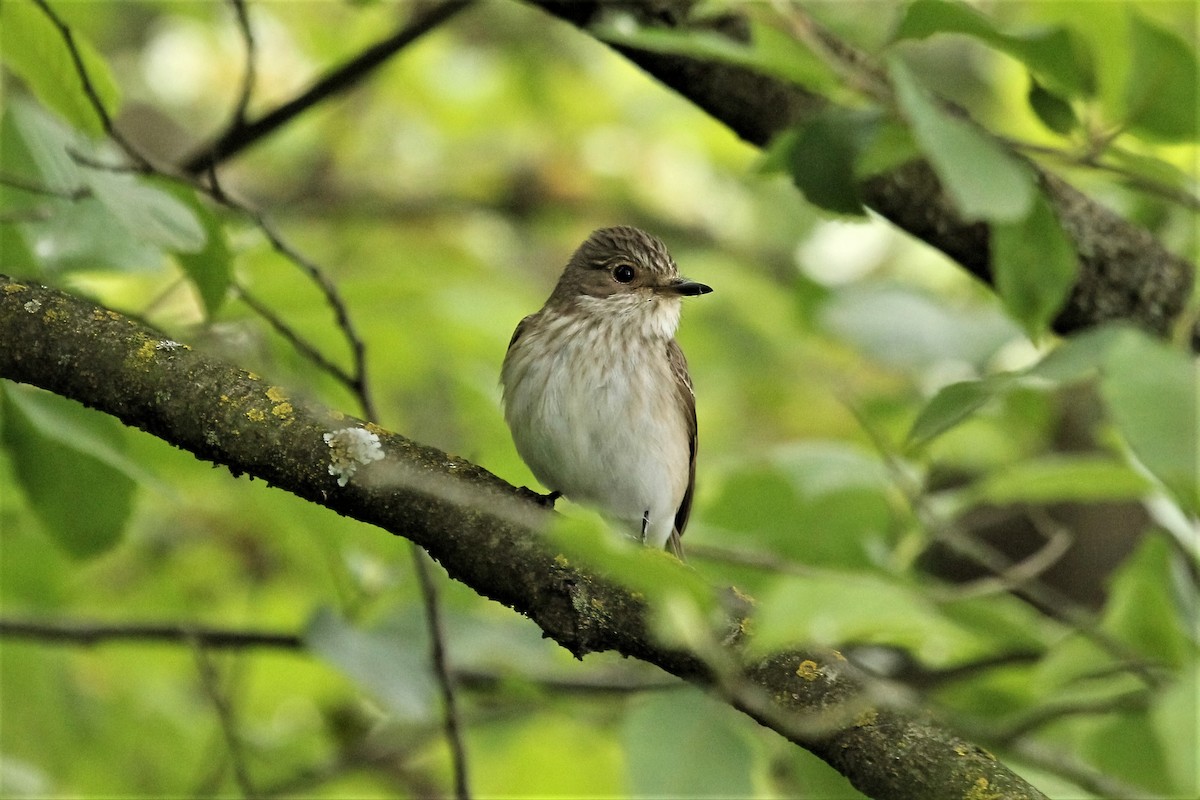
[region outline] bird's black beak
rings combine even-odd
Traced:
[[[710,293],[713,291],[710,286],[681,277],[674,279],[661,288],[667,291],[683,296],[695,296]]]

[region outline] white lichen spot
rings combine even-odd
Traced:
[[[332,451],[328,472],[337,478],[338,486],[345,486],[360,466],[385,458],[378,435],[362,428],[344,428],[333,432],[323,434],[323,438]]]
[[[24,310],[31,314],[37,313],[40,309],[42,305],[41,301],[37,299],[34,299],[27,302],[23,305]]]
[[[188,349],[188,346],[174,340],[164,339],[157,342],[154,349],[161,351],[171,351],[179,349]]]

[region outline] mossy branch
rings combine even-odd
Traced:
[[[125,316],[66,293],[0,277],[0,377],[41,387],[116,417],[196,456],[412,541],[427,550],[456,581],[529,617],[550,637],[577,656],[600,651],[614,651],[652,663],[670,673],[710,689],[741,710],[829,762],[870,797],[892,799],[947,797],[1042,798],[1041,794],[982,749],[912,713],[884,707],[875,700],[866,677],[834,652],[786,653],[733,670],[712,668],[712,659],[679,647],[664,646],[652,636],[645,600],[613,580],[563,558],[539,532],[550,514],[518,489],[479,466],[330,409],[292,399],[286,390],[253,374],[214,359]],[[330,469],[334,454],[324,434],[356,427],[377,435],[383,459],[363,462],[342,487]],[[741,663],[733,647],[720,658],[731,665]]]

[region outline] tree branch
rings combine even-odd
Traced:
[[[1065,181],[1031,163],[1066,232],[1074,242],[1080,265],[1078,281],[1053,326],[1063,334],[1116,319],[1127,320],[1155,333],[1166,334],[1188,301],[1196,266],[1166,249],[1154,236],[1078,191]],[[723,123],[748,143],[762,147],[778,134],[832,105],[827,98],[791,83],[737,65],[616,45],[616,51]],[[865,204],[900,228],[940,250],[985,282],[992,283],[988,226],[964,221],[927,161],[917,159],[861,181],[857,188]],[[687,21],[695,0],[629,0],[619,5],[644,25],[684,30],[701,28]],[[597,0],[529,0],[533,4],[587,32],[614,5]],[[703,28],[745,43],[751,39],[747,20],[733,12],[704,22]],[[821,46],[834,52],[852,54],[854,49],[821,29]]]
[[[869,796],[902,800],[939,796],[1044,797],[987,752],[909,712],[883,706],[873,695],[866,677],[834,652],[782,653],[729,674],[714,669],[709,658],[686,648],[662,645],[652,634],[645,599],[619,584],[563,557],[539,533],[550,514],[515,488],[479,466],[371,425],[386,458],[361,466],[342,487],[330,472],[333,453],[323,435],[367,425],[330,409],[293,403],[283,389],[176,343],[140,323],[69,294],[0,277],[0,377],[36,385],[100,410],[196,455],[346,515],[404,537],[426,549],[458,582],[529,617],[549,636],[577,656],[610,649],[651,663],[674,675],[715,690],[736,707],[832,764]],[[733,665],[741,659],[731,649],[720,656]]]
[[[474,0],[445,0],[391,34],[327,73],[300,94],[259,117],[249,121],[244,118],[244,98],[239,100],[240,113],[236,114],[224,132],[214,141],[201,147],[185,160],[181,170],[195,176],[210,170],[254,144],[305,111],[331,96],[348,90],[402,49],[470,5]]]

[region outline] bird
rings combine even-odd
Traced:
[[[698,434],[694,389],[684,354],[675,338],[684,297],[711,293],[710,286],[680,276],[676,263],[660,239],[635,227],[619,226],[594,230],[572,255],[541,310],[522,319],[512,335],[501,369],[504,414],[518,453],[550,494],[545,496],[550,505],[560,496],[594,508],[646,545],[666,549],[683,560],[681,538],[687,526],[694,496]]]

